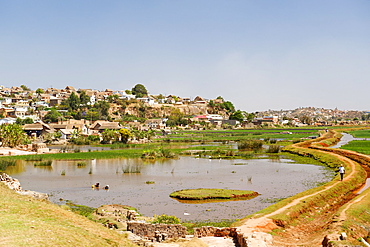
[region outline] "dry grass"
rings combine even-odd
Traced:
[[[1,197],[0,204],[0,246],[95,246],[135,246],[125,236],[106,228],[99,224],[93,222],[84,217],[63,209],[58,206],[46,201],[39,201],[29,197],[19,195],[7,188],[4,184],[0,183],[0,193]]]

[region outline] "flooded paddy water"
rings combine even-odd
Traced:
[[[38,191],[49,194],[50,201],[58,204],[63,203],[62,199],[78,204],[96,207],[106,204],[118,204],[127,205],[137,208],[139,212],[145,216],[162,215],[160,214],[174,215],[185,221],[220,221],[224,219],[235,220],[256,212],[274,203],[280,199],[285,198],[314,187],[319,183],[329,181],[334,175],[333,171],[321,166],[304,164],[298,164],[286,159],[273,160],[267,159],[239,160],[220,160],[198,159],[190,157],[181,157],[177,159],[171,159],[149,163],[141,159],[127,159],[87,160],[85,166],[77,166],[78,161],[53,161],[52,167],[44,167],[34,166],[34,162],[21,161],[14,167],[9,167],[7,173],[20,180],[23,189]],[[258,192],[260,195],[250,200],[211,202],[205,203],[184,203],[168,197],[170,193],[180,189],[213,188],[251,190]],[[100,189],[93,189],[92,185],[98,182],[102,185]],[[106,185],[110,185],[110,190],[101,189]]]

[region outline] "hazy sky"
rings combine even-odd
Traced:
[[[79,88],[126,90],[139,83],[144,84],[150,93],[194,98],[198,95],[210,99],[222,96],[235,104],[236,108],[250,112],[272,109],[279,110],[310,106],[348,110],[370,110],[370,0],[265,0],[129,0],[61,0],[0,0],[0,86],[19,86],[23,84],[33,89],[50,87],[63,88],[69,85]]]

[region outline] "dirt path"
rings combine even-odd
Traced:
[[[315,217],[315,219],[309,219],[305,220],[300,224],[296,226],[291,226],[286,228],[278,235],[274,235],[274,246],[321,246],[321,243],[337,210],[340,205],[338,207],[325,209],[325,210],[317,208],[317,210],[322,210],[323,212],[319,217]],[[258,218],[254,218],[246,220],[243,225],[239,227],[240,231],[244,233],[257,232],[269,232],[274,229],[279,228],[270,217],[282,213],[286,210],[302,202],[308,198],[319,194],[336,186],[336,185],[342,181],[337,181],[337,182],[325,187],[321,190],[312,194],[296,199],[285,206],[271,213]],[[346,157],[330,152],[330,154],[335,156],[351,167],[351,172],[346,174],[344,178],[344,182],[352,178],[355,173],[356,162]],[[345,210],[342,211],[339,221],[345,219]],[[321,150],[320,150],[322,152],[326,152]]]

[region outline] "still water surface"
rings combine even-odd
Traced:
[[[177,216],[183,220],[203,220],[219,221],[223,219],[238,219],[258,211],[274,203],[276,199],[285,198],[314,187],[317,183],[329,181],[334,175],[332,171],[324,167],[313,165],[293,163],[288,159],[274,160],[265,159],[255,160],[219,160],[197,159],[189,157],[182,157],[176,159],[146,163],[141,159],[88,160],[85,167],[77,167],[77,161],[53,161],[52,167],[34,167],[34,162],[21,162],[15,167],[10,168],[7,172],[12,176],[19,179],[24,189],[42,192],[49,194],[50,200],[55,203],[60,203],[60,199],[70,200],[77,204],[97,207],[106,204],[119,204],[133,206],[143,215],[150,216],[164,214]],[[262,194],[250,200],[214,202],[197,204],[183,203],[169,197],[173,191],[198,188],[211,188],[252,190]],[[109,184],[110,190],[95,190],[90,186],[98,182],[103,186]],[[139,173],[123,173],[128,170],[141,172]],[[146,181],[154,181],[154,184],[147,184]],[[60,174],[65,170],[65,176]]]

